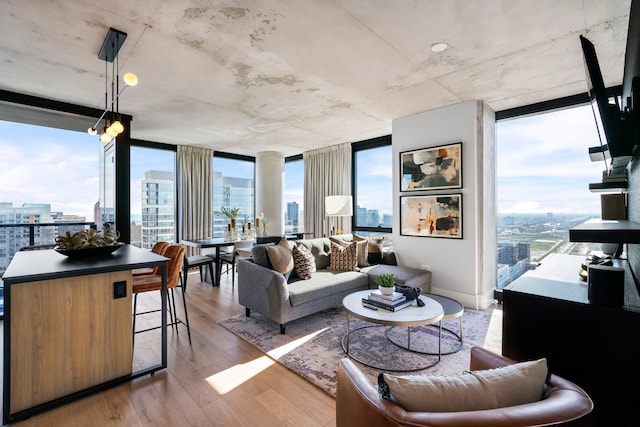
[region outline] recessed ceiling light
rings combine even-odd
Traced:
[[[442,52],[448,48],[448,44],[444,42],[440,42],[432,44],[431,49],[434,52]]]

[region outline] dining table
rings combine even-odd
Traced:
[[[181,240],[181,244],[194,248],[203,249],[215,248],[215,253],[214,257],[215,265],[214,277],[210,279],[208,273],[204,274],[205,281],[209,282],[214,286],[219,286],[222,267],[221,258],[221,248],[234,246],[237,240],[229,240],[223,237],[208,237],[210,238],[197,239]]]

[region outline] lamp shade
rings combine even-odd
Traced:
[[[352,196],[348,195],[337,195],[333,196],[325,196],[325,212],[327,216],[350,216],[353,214],[352,203]]]

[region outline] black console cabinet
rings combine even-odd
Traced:
[[[621,263],[625,270],[625,307],[617,308],[590,304],[587,297],[587,284],[579,280],[578,273],[583,257],[567,255],[554,255],[537,269],[526,273],[503,290],[503,355],[518,360],[527,360],[546,357],[551,371],[578,384],[590,395],[594,402],[594,420],[597,426],[613,426],[640,425],[640,339],[640,308],[637,288],[627,264]]]

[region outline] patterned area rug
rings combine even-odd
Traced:
[[[236,335],[260,349],[270,357],[331,395],[335,397],[337,376],[336,367],[340,359],[346,356],[343,346],[343,339],[347,331],[347,315],[343,308],[337,307],[288,323],[285,336],[279,333],[279,325],[257,313],[252,313],[250,317],[240,315],[218,322],[224,327]],[[493,310],[481,311],[466,309],[462,318],[463,344],[451,332],[459,334],[460,319],[444,321],[443,326],[452,332],[443,331],[441,344],[443,353],[452,352],[441,357],[440,362],[437,355],[410,352],[400,347],[407,345],[407,328],[393,328],[367,323],[350,317],[350,327],[349,352],[352,357],[369,365],[389,367],[393,372],[412,370],[406,374],[430,373],[442,375],[459,373],[469,368],[470,347],[484,345]],[[438,353],[438,330],[435,326],[411,327],[409,338],[411,349],[427,353]],[[381,370],[358,364],[373,382]],[[451,352],[461,347],[459,351]]]

